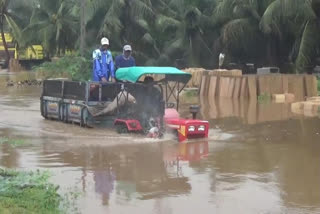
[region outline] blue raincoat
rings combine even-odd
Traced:
[[[103,51],[99,49],[93,51],[93,67],[92,80],[95,81],[101,81],[101,80],[104,76],[109,82],[110,77],[110,75],[113,79],[115,75],[114,69],[114,65],[111,52],[109,50],[105,51]]]

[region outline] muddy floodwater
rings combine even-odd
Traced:
[[[39,111],[39,99],[41,87],[0,88],[0,136],[24,140],[24,144],[18,146],[0,145],[0,167],[14,168],[26,170],[49,170],[52,175],[51,181],[60,186],[60,193],[74,192],[79,193],[74,213],[95,214],[106,213],[123,214],[178,214],[241,213],[245,214],[290,213],[320,213],[320,117],[303,118],[292,115],[287,104],[273,104],[242,101],[195,99],[202,105],[200,117],[209,120],[211,126],[209,139],[186,144],[179,144],[168,136],[160,140],[154,140],[135,135],[118,135],[113,130],[101,128],[87,129],[74,125],[43,119]],[[182,113],[187,115],[188,104],[183,104]]]

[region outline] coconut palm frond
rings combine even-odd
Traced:
[[[170,0],[169,5],[169,7],[176,11],[180,12],[186,8],[186,5],[184,0]]]
[[[277,0],[273,2],[269,5],[269,6],[265,11],[261,19],[260,24],[260,28],[263,32],[268,33],[275,32],[279,33],[278,29],[280,29],[281,13],[281,1]]]
[[[320,45],[320,30],[317,22],[315,21],[309,21],[305,26],[305,28],[301,38],[301,41],[299,49],[299,53],[297,57],[296,63],[297,71],[301,72],[312,63],[313,58],[316,56],[319,51]]]
[[[148,33],[145,33],[141,39],[144,43],[151,45],[155,44],[154,43],[154,40],[152,36]]]
[[[152,8],[152,7],[151,3],[147,3],[143,1],[139,0],[132,0],[131,3],[131,10],[134,17],[142,18],[144,17],[151,18],[155,16],[155,14]]]
[[[269,5],[263,15],[261,20],[260,27],[264,33],[272,33],[281,34],[281,25],[285,25],[289,20],[294,20],[298,26],[304,23],[308,20],[315,18],[315,14],[312,9],[310,0],[275,0]]]
[[[256,29],[255,30],[255,25],[253,24],[251,19],[247,18],[239,18],[241,19],[236,19],[229,22],[225,25],[222,34],[224,43],[236,42],[243,43],[246,39],[250,40],[250,33],[254,32]]]
[[[166,32],[167,29],[173,29],[171,28],[177,29],[178,27],[181,23],[181,21],[175,19],[167,16],[162,15],[158,15],[156,19],[156,26],[158,30],[159,28],[162,32]]]
[[[9,14],[4,14],[4,16],[10,29],[12,35],[19,43],[23,39],[22,37],[22,33],[21,33],[22,31],[12,18],[11,18]]]
[[[150,30],[149,29],[149,26],[147,21],[143,19],[138,19],[140,20],[135,20],[135,23],[141,28],[146,31]]]
[[[183,52],[183,50],[187,47],[184,44],[184,40],[183,38],[179,38],[177,39],[172,41],[167,44],[166,45],[164,51],[165,54],[169,56],[173,55],[175,53],[180,51]]]
[[[109,35],[113,34],[118,35],[120,34],[120,32],[123,28],[123,26],[120,20],[120,17],[122,13],[122,11],[125,6],[125,1],[123,0],[113,0],[111,5],[109,9],[105,15],[103,23],[99,31],[99,36],[106,34]]]
[[[232,19],[233,15],[234,8],[236,5],[236,0],[220,0],[215,8],[213,12],[213,19],[215,19],[215,22],[225,22]]]

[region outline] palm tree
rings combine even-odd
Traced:
[[[289,32],[292,36],[294,38],[289,57],[296,63],[296,72],[303,72],[308,67],[314,66],[314,62],[317,55],[319,55],[319,49],[320,45],[319,38],[320,31],[319,27],[320,9],[319,10],[320,1],[318,0],[278,0],[274,0],[269,6],[269,8],[262,17],[261,26],[262,30],[267,33],[273,33],[280,38],[283,37],[284,32]]]
[[[152,21],[155,16],[153,1],[147,0],[114,0],[110,1],[104,1],[99,4],[104,5],[96,8],[107,8],[102,11],[98,9],[97,12],[100,16],[93,17],[94,21],[89,22],[94,25],[97,30],[98,28],[97,35],[98,38],[105,36],[111,39],[111,45],[114,49],[121,50],[123,45],[127,43],[133,45],[135,55],[141,63],[151,56],[154,56],[158,54],[158,50],[152,32]],[[104,19],[101,19],[101,14],[103,14]]]
[[[170,0],[165,2],[168,7],[164,7],[164,11],[156,16],[156,28],[159,29],[157,33],[161,46],[161,55],[157,63],[166,65],[171,64],[175,64],[177,65],[182,62],[182,66],[198,66],[207,62],[212,62],[213,54],[205,38],[206,30],[210,27],[211,23],[209,17],[201,11],[199,9],[199,5],[200,1],[195,1],[190,4],[188,2],[181,0]],[[206,5],[206,9],[215,6],[211,2]]]
[[[27,14],[26,15],[26,11],[31,8],[29,7],[30,3],[30,1],[28,5],[25,0],[0,0],[0,28],[3,44],[6,54],[5,68],[7,66],[8,66],[10,59],[10,54],[8,50],[8,47],[4,32],[6,28],[11,34],[16,41],[20,41],[22,39],[21,34],[21,29],[25,23],[23,22],[26,18]],[[20,14],[20,16],[18,15],[16,14]]]
[[[228,55],[231,55],[231,60],[243,62],[253,61],[259,64],[265,64],[273,65],[277,64],[278,53],[276,49],[282,49],[279,47],[274,50],[275,37],[272,35],[266,35],[264,31],[261,30],[260,23],[265,12],[269,10],[270,3],[273,0],[220,0],[217,5],[213,14],[214,22],[216,26],[221,28],[221,34],[220,41],[223,47],[222,51],[228,52]]]
[[[23,31],[24,35],[30,39],[22,45],[29,45],[34,42],[40,42],[48,56],[55,54],[60,55],[61,53],[64,54],[67,49],[71,49],[75,48],[76,42],[79,37],[79,23],[79,6],[76,0],[58,0],[54,1],[50,0],[38,0],[37,4],[33,11],[28,27]]]

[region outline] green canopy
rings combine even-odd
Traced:
[[[176,68],[172,67],[129,67],[127,68],[119,68],[116,72],[116,78],[117,80],[133,82],[137,82],[142,76],[155,75],[165,75],[165,79],[168,81],[172,81],[186,83],[190,80],[192,74],[184,72]]]

